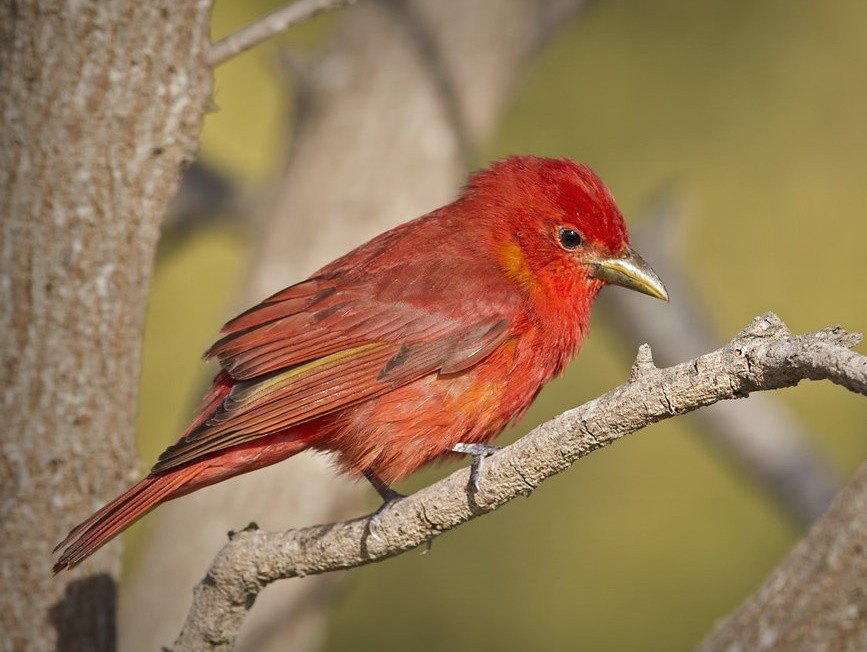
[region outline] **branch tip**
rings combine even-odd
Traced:
[[[850,332],[838,325],[831,327],[809,334],[809,336],[814,338],[828,341],[828,342],[845,348],[850,349],[859,344],[863,341],[863,334],[859,332]]]
[[[654,363],[651,347],[648,343],[642,343],[639,347],[629,375],[629,382],[634,382],[657,368]]]
[[[738,334],[735,339],[750,338],[758,337],[763,338],[783,336],[792,334],[781,318],[773,312],[768,312],[763,315],[753,318],[749,325]]]

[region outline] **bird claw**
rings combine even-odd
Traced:
[[[381,518],[384,512],[395,502],[405,497],[405,496],[394,491],[394,497],[391,499],[386,501],[376,510],[369,516],[368,527],[370,537],[378,541],[382,541],[382,538],[379,533],[379,527]]]
[[[489,493],[483,487],[481,481],[481,472],[484,459],[489,456],[501,450],[501,447],[478,443],[467,443],[459,442],[450,449],[454,452],[464,454],[471,455],[473,459],[471,464],[470,477],[470,483],[473,488],[475,493],[487,499],[491,497]]]
[[[396,491],[386,484],[371,472],[366,472],[365,476],[383,500],[382,505],[369,516],[368,527],[370,537],[381,542],[382,538],[379,535],[378,530],[380,519],[385,510],[397,501],[407,497]]]

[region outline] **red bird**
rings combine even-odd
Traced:
[[[308,279],[275,294],[227,323],[205,357],[216,357],[222,368],[186,433],[163,453],[146,478],[81,523],[60,543],[55,572],[74,566],[157,505],[225,479],[270,465],[308,449],[334,453],[342,470],[367,477],[387,502],[398,495],[388,487],[449,451],[473,454],[477,481],[478,462],[493,449],[486,446],[509,422],[523,414],[542,387],[578,353],[595,298],[605,283],[616,284],[667,300],[666,289],[651,268],[631,249],[624,221],[608,189],[589,168],[567,159],[511,157],[472,175],[458,198],[451,204],[388,231],[319,270]]]

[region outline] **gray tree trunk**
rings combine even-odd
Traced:
[[[154,253],[163,212],[176,187],[181,166],[195,155],[201,120],[210,98],[211,77],[204,58],[207,51],[210,3],[80,1],[76,3],[1,0],[0,5],[0,369],[0,587],[0,650],[113,650],[120,546],[114,545],[72,571],[53,578],[51,548],[76,523],[124,488],[135,474],[133,438],[138,387],[140,341]]]

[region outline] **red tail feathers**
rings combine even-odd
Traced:
[[[307,447],[310,435],[303,430],[308,424],[215,453],[182,466],[149,475],[73,529],[53,552],[62,551],[53,569],[55,573],[73,567],[158,505],[223,480],[282,461]]]
[[[73,567],[145,514],[162,503],[184,493],[183,489],[192,482],[201,469],[195,465],[175,470],[176,471],[155,477],[148,476],[73,529],[54,551],[64,549],[53,568],[54,573]]]

